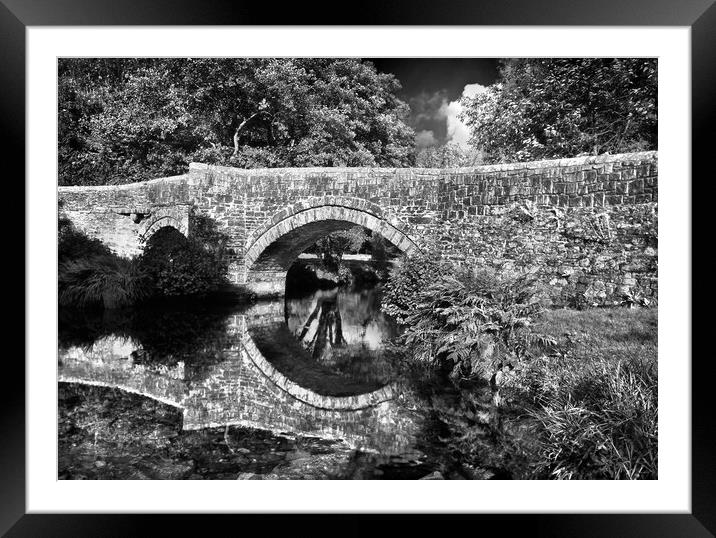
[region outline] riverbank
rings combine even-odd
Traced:
[[[431,408],[436,430],[441,427],[440,444],[432,452],[441,459],[441,467],[450,468],[466,477],[473,475],[475,470],[486,469],[502,478],[519,479],[657,479],[658,428],[657,343],[657,310],[644,308],[605,308],[588,310],[553,310],[542,313],[533,330],[554,341],[545,353],[517,369],[501,371],[498,392],[481,382],[459,383],[450,390],[436,390],[422,395],[423,403]]]
[[[656,478],[656,427],[657,309],[633,308],[588,309],[546,311],[535,324],[535,330],[554,339],[554,344],[521,378],[506,376],[500,387],[501,405],[494,404],[489,386],[477,382],[459,387],[433,386],[413,403],[429,419],[418,448],[426,457],[420,461],[385,459],[350,449],[345,443],[317,438],[274,434],[264,430],[236,427],[183,431],[181,409],[114,388],[59,383],[59,479],[419,479],[424,477],[463,479],[637,478]],[[554,444],[562,448],[559,459],[549,455]],[[652,373],[646,378],[640,372]]]

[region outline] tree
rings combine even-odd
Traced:
[[[349,229],[333,232],[316,242],[315,247],[322,260],[324,267],[330,270],[338,271],[341,265],[344,253],[357,253],[368,239],[365,229],[361,226],[354,226]]]
[[[406,123],[409,107],[395,96],[400,84],[392,75],[378,73],[372,64],[355,59],[298,58],[294,59],[62,59],[59,63],[59,167],[61,184],[95,184],[129,182],[182,172],[190,160],[243,167],[310,166],[403,166],[411,163],[414,146],[414,133]]]
[[[510,59],[502,62],[497,82],[472,98],[464,98],[462,119],[472,131],[471,144],[484,152],[486,162],[502,162],[569,157],[585,154],[602,154],[657,149],[657,59],[630,58],[623,59],[584,58],[580,59]]]

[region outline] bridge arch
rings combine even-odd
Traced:
[[[140,227],[138,231],[139,244],[144,247],[151,237],[161,229],[166,227],[170,227],[174,228],[187,238],[189,233],[188,213],[182,208],[167,207],[156,209],[140,222]]]
[[[359,225],[382,236],[401,251],[407,254],[418,248],[414,241],[405,233],[406,225],[395,216],[385,214],[377,205],[365,200],[343,197],[327,197],[308,200],[283,209],[261,225],[248,236],[244,252],[245,282],[250,289],[261,294],[282,294],[287,271],[300,254],[317,241],[330,233]]]

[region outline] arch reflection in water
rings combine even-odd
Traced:
[[[349,291],[348,290],[320,290],[306,296],[286,298],[284,309],[277,303],[265,304],[263,316],[247,316],[249,334],[262,354],[278,370],[302,386],[327,396],[349,396],[371,393],[389,384],[393,377],[393,369],[383,350],[384,342],[396,334],[395,325],[380,312],[380,296],[378,290]]]
[[[153,317],[144,315],[141,330],[133,330],[131,321],[122,320],[121,331],[110,326],[97,330],[98,320],[93,320],[92,342],[79,342],[75,331],[73,341],[60,342],[59,380],[115,387],[144,395],[183,409],[183,429],[230,425],[242,425],[283,433],[341,439],[353,447],[388,454],[411,452],[417,425],[416,418],[397,403],[392,385],[387,382],[387,372],[365,377],[350,374],[355,370],[338,368],[342,363],[326,354],[326,350],[348,350],[354,346],[375,354],[376,334],[383,334],[370,324],[356,325],[340,304],[347,297],[338,296],[326,306],[324,321],[332,327],[327,330],[322,362],[314,360],[312,352],[295,338],[290,327],[299,326],[296,304],[284,310],[284,301],[260,303],[248,309],[231,311],[213,319],[205,335],[192,335],[191,342],[183,341],[179,335],[173,339],[174,345],[156,346],[149,335],[156,334],[147,324]],[[175,316],[185,318],[188,312],[178,311]],[[266,340],[271,334],[285,340]],[[338,339],[338,315],[342,337]],[[320,321],[323,305],[316,316]],[[293,368],[285,367],[293,359]],[[165,314],[162,323],[169,324]]]

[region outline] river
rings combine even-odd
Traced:
[[[290,290],[284,298],[247,305],[207,301],[170,306],[163,304],[119,311],[82,312],[61,310],[58,377],[60,384],[60,478],[418,478],[433,474],[438,465],[423,450],[432,431],[426,424],[426,415],[405,391],[390,342],[398,335],[398,326],[380,310],[381,285],[365,288],[318,290],[300,294]]]

